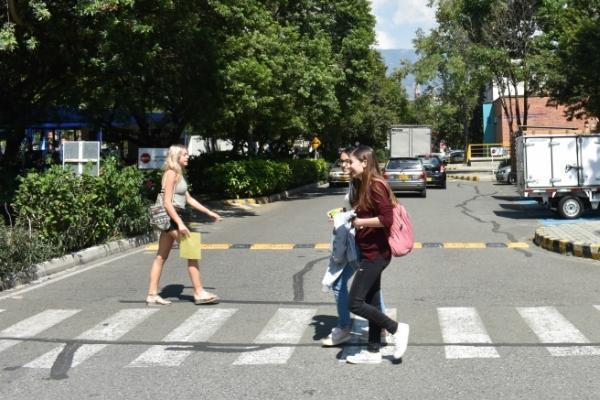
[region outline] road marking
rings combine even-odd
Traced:
[[[250,250],[290,250],[294,249],[295,244],[289,243],[257,243],[251,245]]]
[[[304,309],[280,308],[268,322],[264,329],[259,334],[253,342],[255,344],[271,344],[274,346],[256,350],[251,350],[239,356],[233,365],[281,364],[285,364],[294,351],[294,347],[281,346],[281,344],[296,344],[300,341],[304,331],[309,325],[316,310],[314,309]]]
[[[517,310],[521,316],[540,340],[543,343],[553,343],[558,344],[575,343],[587,344],[591,342],[570,322],[554,307],[519,307]],[[565,347],[546,347],[552,356],[600,355],[600,347],[594,346],[569,346]]]
[[[76,339],[81,340],[93,340],[112,341],[118,339],[159,309],[127,309],[119,311],[115,314],[94,327],[78,336]],[[77,348],[72,356],[72,360],[71,367],[75,367],[105,348],[108,344],[84,344]],[[54,349],[25,365],[26,368],[51,368],[55,361],[66,345]]]
[[[496,358],[500,357],[494,347],[480,346],[465,346],[464,343],[481,344],[491,344],[492,342],[476,309],[469,307],[443,307],[437,309],[439,322],[442,332],[443,339],[445,343],[453,343],[462,345],[451,345],[445,346],[446,359],[479,358]]]
[[[79,312],[81,310],[71,310],[49,309],[19,322],[5,329],[0,332],[0,337],[26,338],[30,338],[46,330],[68,318]],[[0,352],[5,350],[21,342],[18,340],[10,340],[0,340]]]
[[[466,242],[446,242],[448,243],[443,243],[443,248],[456,249],[479,249],[486,248],[486,243]]]
[[[349,356],[355,355],[365,348],[364,346],[368,341],[368,329],[369,325],[367,320],[358,316],[354,316],[352,326],[352,337],[349,341],[350,345],[344,346],[340,357],[339,362],[346,362],[346,358]],[[382,356],[386,356],[393,355],[394,347],[392,342],[390,344],[381,348]],[[396,320],[397,316],[397,310],[394,308],[387,308],[385,314],[391,319]]]
[[[189,318],[163,338],[163,342],[200,342],[207,341],[232,315],[236,313],[237,309],[201,309],[197,311]],[[193,350],[184,350],[191,346],[157,345],[152,347],[142,354],[127,366],[132,367],[140,367],[163,366],[173,367],[181,365],[187,357],[193,353]]]
[[[214,243],[205,243],[201,245],[201,250],[237,250],[241,249],[254,250],[286,250],[305,249],[326,250],[330,250],[330,243],[318,243],[310,244],[304,243],[300,244],[290,243],[250,243],[244,244]],[[503,248],[529,248],[529,244],[525,242],[414,242],[414,249],[479,249],[494,248],[498,249]],[[155,251],[159,248],[157,244],[150,244],[145,247],[145,251]]]
[[[0,309],[0,313],[6,311],[4,309]]]
[[[144,251],[144,247],[143,247],[119,256],[110,258],[106,260],[72,272],[52,274],[50,277],[45,277],[40,280],[31,283],[25,288],[12,291],[8,291],[8,293],[0,296],[0,301],[9,298],[16,297],[25,293],[60,281],[87,271],[113,262],[118,260]]]

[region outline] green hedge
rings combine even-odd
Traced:
[[[35,278],[35,264],[51,258],[59,254],[56,250],[46,242],[36,233],[25,228],[17,226],[11,227],[0,223],[0,291],[12,287],[17,281],[26,282]]]
[[[189,163],[187,171],[188,179],[195,195],[206,194],[214,198],[222,197],[233,198],[239,198],[269,195],[306,184],[313,183],[327,178],[328,164],[323,160],[315,160],[305,159],[282,161],[276,161],[261,159],[253,159],[251,160],[233,160],[203,168],[204,164],[200,160]]]
[[[114,238],[139,234],[149,231],[147,212],[147,200],[142,199],[141,190],[144,180],[143,174],[134,167],[120,169],[115,160],[109,159],[102,164],[100,177],[96,177],[84,174],[80,177],[75,176],[71,171],[55,166],[43,173],[31,172],[22,178],[12,204],[19,222],[24,225],[30,224],[45,242],[49,243],[66,253],[102,243]]]

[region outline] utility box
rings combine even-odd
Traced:
[[[413,125],[392,125],[390,129],[389,140],[390,157],[415,157],[418,155],[422,155],[431,153],[431,126]]]
[[[531,135],[524,134],[515,139],[516,147],[517,187],[521,196],[535,198],[541,203],[555,209],[563,218],[577,218],[588,208],[597,209],[600,199],[600,135],[596,134],[537,134]]]

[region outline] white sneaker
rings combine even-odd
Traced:
[[[346,357],[346,362],[352,364],[378,364],[382,362],[382,356],[380,351],[375,352],[371,352],[367,350],[363,349],[358,353],[354,355]]]
[[[322,346],[335,346],[348,341],[352,338],[351,330],[342,329],[338,327],[334,327],[329,335],[325,338],[321,340]]]
[[[395,347],[393,355],[393,358],[397,360],[402,358],[403,355],[407,349],[408,344],[409,330],[409,325],[405,323],[398,323],[398,328],[394,336],[394,341]]]

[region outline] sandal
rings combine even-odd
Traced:
[[[156,294],[153,295],[149,294],[146,299],[146,303],[148,306],[157,305],[168,305],[172,304],[172,302],[168,300],[163,299],[162,297]]]
[[[216,295],[210,292],[203,290],[200,296],[198,297],[194,296],[194,303],[197,305],[216,304],[219,302],[220,298]]]

